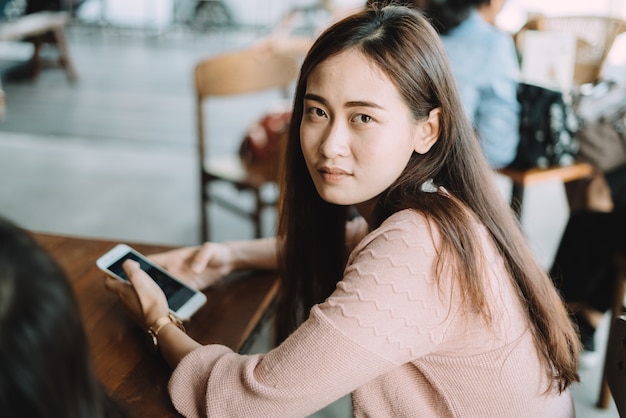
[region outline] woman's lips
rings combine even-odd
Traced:
[[[324,181],[331,183],[337,183],[352,175],[347,171],[341,168],[335,167],[322,166],[318,168],[318,171],[321,175]]]

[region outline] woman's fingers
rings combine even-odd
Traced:
[[[205,244],[206,245],[202,245],[193,258],[191,263],[191,267],[195,274],[199,274],[203,272],[207,267],[214,253],[214,246]]]
[[[160,253],[153,254],[148,257],[158,264],[168,269],[173,268],[180,268],[181,265],[188,263],[192,256],[197,251],[197,247],[184,247]]]
[[[107,276],[104,283],[106,289],[117,295],[121,302],[124,308],[132,319],[141,327],[145,327],[145,322],[141,303],[134,287],[128,282],[123,282],[117,279]]]
[[[157,289],[161,290],[158,286],[147,273],[142,270],[138,262],[131,260],[126,260],[122,266],[124,270],[128,276],[131,284],[134,288],[135,286],[136,292],[140,295],[146,292],[152,292]]]
[[[184,247],[149,256],[150,259],[170,272],[177,278],[196,289],[203,289],[219,280],[231,271],[230,256],[227,248],[222,244],[208,242],[200,246]]]
[[[126,260],[122,266],[127,274],[134,290],[135,298],[136,298],[146,325],[150,325],[160,317],[168,314],[169,310],[165,295],[162,290],[154,280],[144,271],[140,267],[138,263],[132,260]]]
[[[199,248],[200,247],[186,247],[170,251],[149,256],[150,259],[167,270],[179,279],[185,282],[193,287],[197,288],[201,281],[198,276],[199,276],[192,268],[192,261]]]

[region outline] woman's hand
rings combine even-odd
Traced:
[[[138,263],[132,260],[126,260],[123,265],[124,270],[129,278],[131,283],[124,282],[107,276],[105,280],[105,287],[110,291],[118,295],[120,300],[131,317],[142,329],[146,330],[160,318],[167,316],[169,312],[167,301],[163,292],[154,280],[140,268]],[[169,326],[162,329],[158,335],[159,346],[161,353],[172,369],[189,353],[201,345],[176,327]]]
[[[222,244],[209,242],[197,247],[184,247],[165,252],[152,255],[149,258],[170,272],[176,277],[184,281],[195,289],[203,289],[215,283],[234,270],[233,255],[229,246]]]
[[[139,326],[145,329],[152,325],[157,319],[168,315],[169,310],[166,298],[163,292],[154,280],[145,272],[140,267],[138,263],[132,260],[126,260],[123,265],[124,270],[129,278],[131,283],[120,282],[122,281],[107,276],[105,280],[105,287],[110,291],[118,295],[120,300],[131,317]]]

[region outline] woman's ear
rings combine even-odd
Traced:
[[[439,137],[440,131],[440,122],[441,108],[435,108],[430,111],[427,120],[418,124],[415,141],[415,151],[420,154],[424,154],[428,152],[433,145],[435,144]]]

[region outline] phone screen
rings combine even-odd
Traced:
[[[128,277],[121,266],[125,260],[130,259],[138,262],[141,268],[158,284],[165,294],[167,299],[169,308],[173,311],[176,311],[195,295],[193,290],[184,286],[178,282],[172,279],[161,271],[147,262],[142,258],[131,252],[130,252],[108,267],[111,271],[127,281],[129,281]]]

